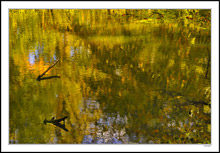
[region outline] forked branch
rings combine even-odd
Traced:
[[[49,67],[48,68],[47,70],[42,73],[42,74],[38,76],[36,80],[39,81],[40,81],[43,76],[52,68],[58,63],[59,59],[57,59],[54,64]]]

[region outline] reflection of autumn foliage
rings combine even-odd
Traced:
[[[63,82],[64,88],[63,86],[64,91],[63,98],[65,101],[65,108],[64,108],[68,113],[70,117],[69,124],[67,124],[67,129],[69,125],[69,128],[73,130],[71,131],[75,138],[76,143],[81,143],[83,138],[83,135],[88,133],[89,128],[89,124],[92,122],[95,122],[99,117],[101,113],[101,111],[100,109],[90,108],[88,109],[84,104],[82,95],[80,87],[80,85],[76,83],[70,82],[72,83],[65,82],[68,80],[65,80],[64,84]],[[89,111],[93,110],[93,112],[92,113]]]
[[[75,143],[90,142],[90,137],[96,143],[210,143],[210,105],[196,105],[188,103],[187,98],[197,101],[204,101],[208,104],[211,104],[210,71],[207,55],[210,51],[210,23],[194,22],[201,21],[205,18],[209,21],[209,10],[202,11],[196,10],[175,10],[171,11],[161,10],[77,10],[39,10],[34,9],[30,10],[10,10],[10,45],[10,136],[11,142],[26,143]],[[42,126],[40,122],[52,116],[60,117],[67,116],[66,123],[67,132],[50,125]],[[44,72],[56,58],[60,59],[59,65],[50,70],[45,74],[59,73],[60,79],[50,79],[39,82],[36,81],[36,77]],[[32,65],[28,58],[30,53],[36,54]],[[176,90],[183,95],[174,95]],[[158,91],[162,88],[164,93]],[[112,115],[117,111],[118,115]],[[120,124],[126,119],[126,123]],[[102,118],[105,123],[101,123]],[[209,77],[204,78],[205,74]]]
[[[14,66],[19,67],[19,69],[18,69],[20,73],[20,74],[22,77],[25,73],[26,75],[28,71],[27,71],[30,65],[28,61],[28,57],[26,56],[14,56],[13,60],[14,62]],[[21,59],[22,57],[22,61]]]
[[[29,64],[28,67],[32,74],[35,74],[33,75],[37,76],[41,74],[47,70],[50,65],[44,62],[43,58],[39,58],[39,62],[35,62],[34,64]],[[51,72],[49,71],[46,73],[48,74]]]

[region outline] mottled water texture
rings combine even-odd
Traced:
[[[111,10],[43,10],[17,10],[9,9],[9,42],[10,90],[9,105],[10,121],[9,125],[10,143],[29,144],[110,144],[211,144],[211,139],[211,84],[211,41],[210,10]],[[55,121],[65,117],[65,124],[63,119],[58,127]],[[50,69],[44,74],[48,68]]]

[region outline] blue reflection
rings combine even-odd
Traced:
[[[30,54],[29,52],[29,62],[30,64],[34,64],[35,62],[35,54],[31,52]]]
[[[37,48],[35,51],[36,58],[39,60],[39,50]]]
[[[57,58],[55,53],[54,56],[54,60],[58,59]]]
[[[72,58],[75,53],[75,51],[73,47],[71,47],[70,54],[70,55]]]
[[[122,141],[119,140],[115,138],[111,139],[113,140],[113,144],[122,144]]]
[[[104,144],[104,140],[105,139],[101,138],[97,140],[96,143],[97,144]]]
[[[42,45],[38,45],[36,48],[35,53],[36,59],[39,60],[39,55],[42,54],[43,54],[44,45],[40,46]]]
[[[82,144],[91,144],[93,139],[92,138],[89,134],[88,136],[84,136],[84,138]]]
[[[84,138],[82,144],[122,144],[122,141],[119,140],[113,137],[113,138],[109,140],[105,143],[105,140],[102,138],[97,138],[93,139],[91,135],[88,135],[84,136]]]

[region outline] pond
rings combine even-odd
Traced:
[[[211,39],[210,10],[128,10],[122,9],[118,10],[90,9],[86,10],[68,9],[64,10],[60,9],[54,10],[35,9],[21,10],[10,9],[9,14],[9,103],[9,144],[137,144],[211,144]]]

